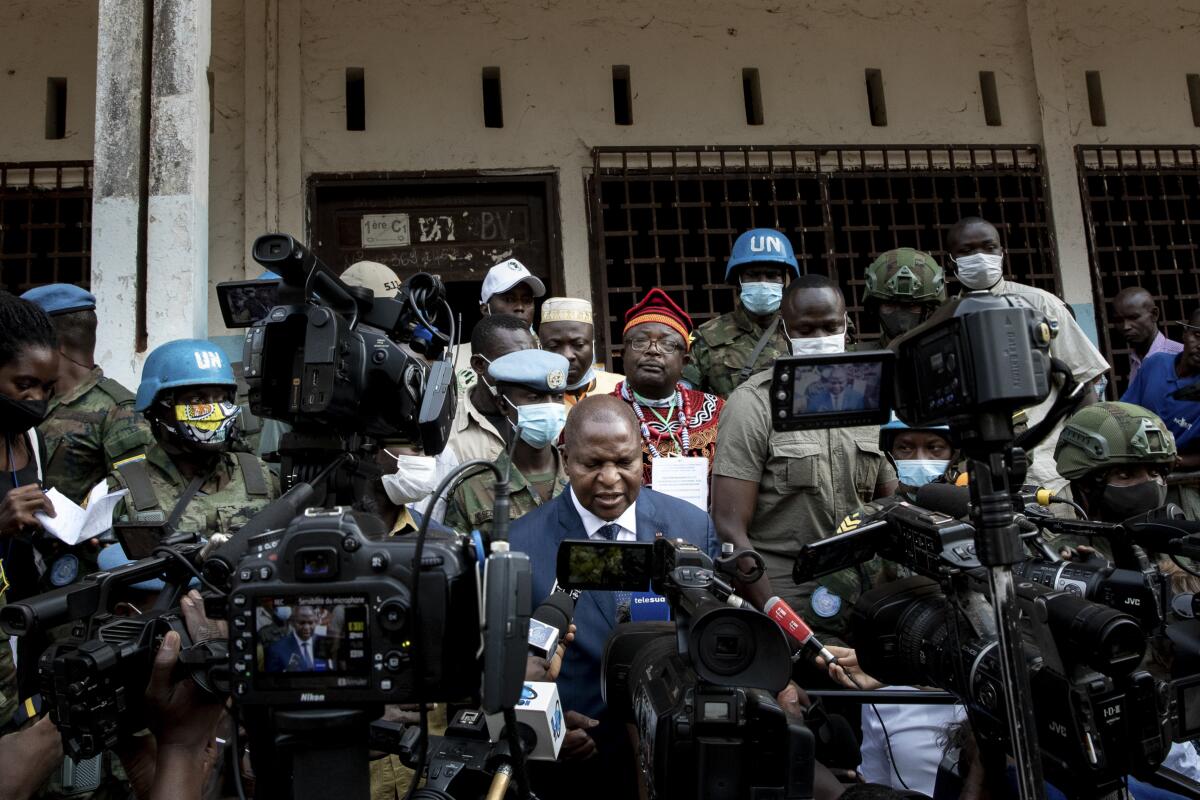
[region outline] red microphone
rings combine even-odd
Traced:
[[[811,629],[799,615],[783,600],[777,596],[772,596],[764,607],[764,612],[770,617],[789,635],[800,643],[802,647],[811,647],[826,661],[827,665],[837,663],[836,657],[822,645]]]

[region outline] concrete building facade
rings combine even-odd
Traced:
[[[1060,293],[1121,367],[1123,344],[1110,333],[1104,299],[1139,281],[1160,298],[1164,318],[1177,324],[1200,300],[1200,5],[1159,0],[1130,4],[1099,0],[700,2],[584,2],[316,0],[15,0],[0,7],[0,135],[3,284],[14,291],[59,277],[89,283],[102,301],[102,360],[111,373],[132,384],[147,349],[177,336],[208,335],[236,348],[216,306],[214,284],[259,274],[249,249],[258,234],[278,229],[301,238],[338,269],[362,258],[384,261],[403,275],[423,268],[441,274],[469,322],[482,275],[493,259],[516,254],[561,293],[592,298],[608,322],[598,333],[603,347],[637,293],[657,284],[676,292],[699,320],[732,307],[732,292],[723,286],[724,260],[738,230],[753,225],[780,227],[792,238],[807,270],[836,274],[856,311],[862,270],[882,250],[906,244],[942,253],[944,231],[959,214],[983,214],[1002,224],[1014,276]],[[90,190],[91,206],[73,216],[64,209]],[[81,232],[74,250],[45,234],[67,237],[72,225]],[[873,334],[871,320],[856,319],[864,336]]]

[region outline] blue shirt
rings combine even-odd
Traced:
[[[1147,357],[1121,400],[1142,406],[1156,413],[1163,421],[1174,436],[1177,448],[1181,451],[1187,450],[1192,443],[1200,440],[1200,402],[1175,400],[1169,396],[1178,389],[1196,383],[1200,378],[1194,377],[1180,379],[1175,370],[1176,360],[1182,356],[1165,353],[1157,353]]]

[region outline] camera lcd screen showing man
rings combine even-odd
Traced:
[[[800,367],[796,368],[794,374],[793,414],[849,411],[879,410],[882,364],[855,363]]]
[[[258,671],[270,675],[285,673],[330,673],[367,674],[369,656],[365,639],[367,627],[367,609],[363,598],[344,597],[340,598],[299,598],[300,602],[283,598],[264,598],[259,605],[268,611],[282,607],[291,608],[286,633],[276,641],[259,647]]]

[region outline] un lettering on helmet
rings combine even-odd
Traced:
[[[214,369],[220,369],[222,365],[221,355],[214,351],[198,351],[193,353],[198,367],[203,370]]]
[[[749,241],[750,250],[755,253],[771,253],[784,254],[785,250],[782,243],[778,237],[770,236],[752,236]]]

